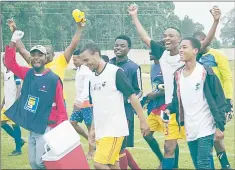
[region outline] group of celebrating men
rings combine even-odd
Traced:
[[[210,12],[215,20],[207,36],[202,32],[195,32],[192,37],[182,38],[179,30],[171,26],[165,30],[162,41],[158,42],[151,39],[141,24],[138,18],[138,5],[132,4],[127,8],[141,39],[150,49],[150,58],[153,62],[150,73],[152,92],[143,95],[142,90],[141,67],[127,57],[131,47],[131,39],[125,35],[120,35],[115,39],[114,50],[115,58],[102,55],[99,46],[94,43],[88,43],[80,49],[76,49],[81,37],[82,31],[85,26],[85,20],[77,23],[77,30],[72,39],[70,44],[60,56],[54,58],[55,54],[51,46],[36,45],[27,51],[21,40],[25,33],[16,29],[16,23],[12,20],[8,20],[8,25],[13,33],[10,44],[6,46],[3,62],[6,67],[4,71],[4,97],[1,109],[1,116],[2,128],[15,139],[16,147],[10,156],[22,155],[21,149],[25,142],[21,137],[20,126],[29,131],[28,150],[29,163],[32,169],[45,169],[42,159],[44,152],[44,144],[43,135],[68,118],[66,107],[66,96],[63,90],[63,82],[66,68],[72,56],[74,65],[77,69],[75,78],[76,94],[73,111],[70,119],[71,123],[77,132],[89,141],[89,150],[86,159],[94,159],[94,165],[96,169],[140,169],[126,147],[134,147],[134,118],[136,113],[140,122],[140,129],[144,138],[160,162],[159,169],[178,169],[179,152],[178,139],[186,139],[195,169],[214,169],[213,154],[213,146],[223,169],[231,169],[225,150],[224,139],[225,124],[232,119],[233,113],[232,97],[233,93],[232,76],[227,57],[217,50],[208,46],[213,39],[221,14],[219,8],[215,5]],[[165,137],[164,153],[163,155],[157,141],[153,136],[155,131],[163,132]],[[16,61],[16,48],[30,66],[26,67],[20,66]],[[88,131],[84,130],[78,123],[84,121]],[[148,115],[146,120],[143,107],[146,106]],[[20,79],[24,81],[21,89]]]

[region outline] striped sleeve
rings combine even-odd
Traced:
[[[14,78],[16,85],[20,85],[21,83],[21,79],[15,75],[14,74]]]
[[[143,91],[142,86],[142,81],[141,68],[139,67],[136,71],[136,73],[135,71],[132,78],[133,82],[132,80],[132,86],[135,92],[139,99],[142,95],[142,89]]]

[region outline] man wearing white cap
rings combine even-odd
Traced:
[[[45,68],[45,64],[47,60],[46,57],[47,52],[45,47],[40,45],[34,46],[30,51],[31,58],[30,59],[32,68],[24,67],[18,65],[16,61],[16,42],[22,38],[24,34],[23,32],[16,30],[13,34],[10,44],[6,47],[5,52],[5,61],[6,67],[10,70],[17,76],[24,81],[19,99],[5,112],[5,115],[17,124],[30,132],[29,137],[28,145],[29,153],[29,161],[32,169],[44,169],[45,167],[42,161],[42,156],[44,153],[44,146],[45,142],[42,135],[68,118],[66,111],[64,102],[62,82],[61,82],[60,78],[49,69]]]

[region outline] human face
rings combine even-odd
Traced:
[[[205,37],[199,35],[194,37],[202,43],[204,41]],[[207,49],[208,48],[203,48],[205,49],[201,49],[200,52],[201,53],[203,54],[206,53]]]
[[[82,62],[82,64],[86,65],[92,72],[96,72],[99,66],[99,65],[101,58],[102,57],[100,57],[98,52],[96,52],[93,54],[88,50],[87,50],[82,53],[80,55]]]
[[[193,48],[192,44],[190,40],[182,40],[181,44],[180,42],[180,47],[179,52],[181,61],[184,61],[185,62],[193,60],[195,57],[195,60],[198,52],[198,49],[197,48]]]
[[[114,55],[115,53],[116,57],[121,57],[119,58],[123,57],[127,56],[127,55],[130,50],[128,46],[128,42],[125,40],[121,39],[117,39],[115,42],[114,51]]]
[[[32,67],[37,71],[35,72],[39,72],[43,67],[44,69],[44,66],[46,63],[47,62],[46,55],[39,51],[39,50],[35,50],[30,53],[31,57],[31,63]]]
[[[82,61],[81,57],[77,55],[73,55],[73,62],[75,66],[76,67],[80,67],[82,65]]]
[[[177,30],[176,30],[172,28],[168,28],[164,33],[164,38],[163,38],[165,45],[165,47],[167,51],[171,51],[177,49],[181,39],[180,36],[180,35]]]
[[[47,56],[47,62],[46,63],[52,62],[55,55],[53,48],[54,47],[48,46],[46,46],[47,53],[46,58]]]

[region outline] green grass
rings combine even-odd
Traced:
[[[28,161],[27,148],[27,142],[23,149],[23,155],[16,157],[9,157],[8,155],[14,148],[14,141],[2,130],[1,137],[1,144],[2,148],[1,157],[1,169],[24,169],[30,168]],[[135,122],[135,148],[131,148],[129,149],[133,155],[133,156],[139,165],[142,169],[155,169],[159,164],[158,160],[155,156],[151,151],[146,143],[143,139],[140,132],[138,119],[136,117]],[[228,157],[232,168],[235,168],[235,138],[234,136],[235,132],[234,128],[235,118],[231,122],[226,125],[225,138],[225,144],[227,151]],[[180,149],[179,168],[189,169],[194,167],[193,166],[187,145],[186,141],[180,140],[179,143]],[[75,92],[74,81],[65,81],[64,85],[67,96],[67,111],[70,116],[72,109],[72,104],[75,97]],[[150,92],[151,88],[149,78],[143,77],[143,85],[145,93]],[[163,152],[164,139],[162,133],[156,133],[155,136],[158,141]],[[87,141],[81,138],[82,146],[87,154],[88,148]],[[71,78],[75,75],[75,71],[66,71],[66,78]],[[141,65],[143,72],[148,73],[150,67],[147,65]],[[214,155],[215,164],[216,168],[221,168],[217,158]],[[22,130],[22,136],[27,139],[28,133],[26,130]],[[234,63],[230,63],[232,69],[234,74]],[[90,168],[93,168],[93,163],[89,160]],[[1,91],[3,91],[2,84],[1,85]],[[83,125],[84,129],[86,127]]]

